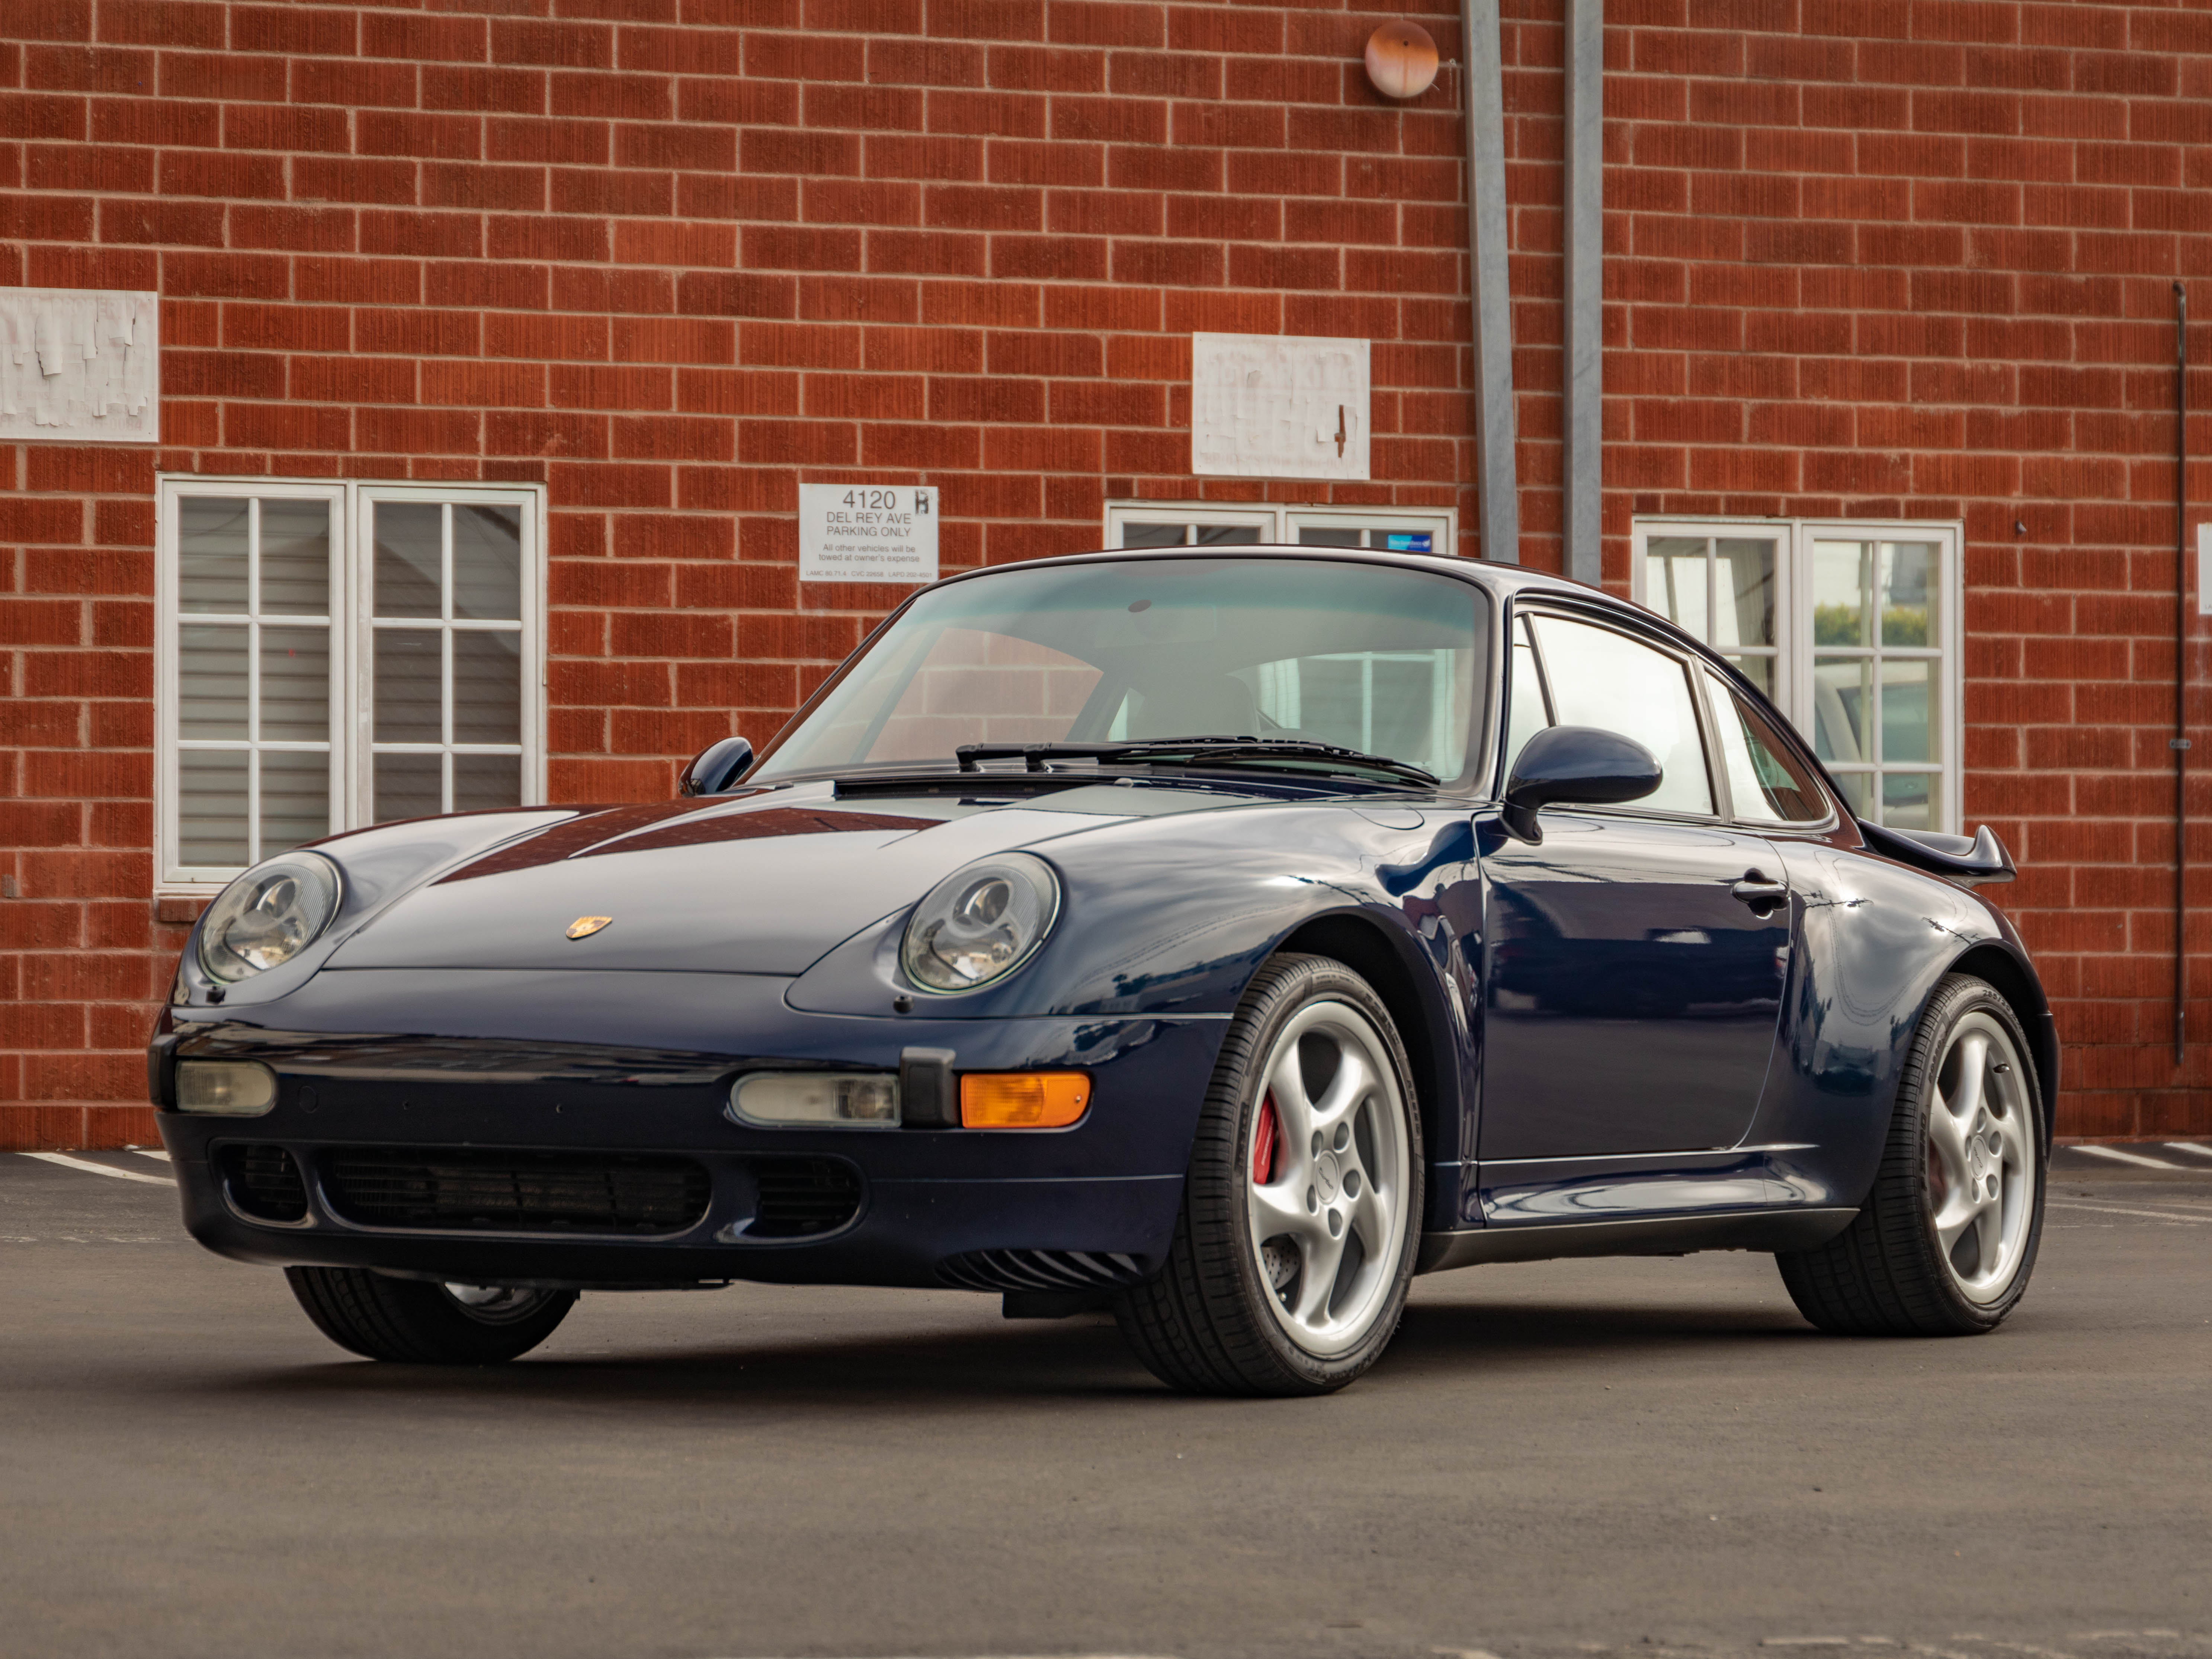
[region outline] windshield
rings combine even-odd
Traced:
[[[757,782],[802,773],[954,766],[961,745],[1231,737],[1322,743],[1393,758],[1452,781],[1468,774],[1470,733],[1480,732],[1488,632],[1487,599],[1470,582],[1378,564],[1290,559],[1192,557],[1006,570],[924,593],[835,682],[824,700],[777,743],[753,776]]]

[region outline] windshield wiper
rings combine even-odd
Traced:
[[[974,744],[957,746],[955,752],[962,773],[978,773],[982,760],[1021,759],[1028,773],[1048,771],[1051,761],[1070,758],[1197,765],[1234,764],[1276,759],[1311,761],[1331,764],[1333,769],[1374,771],[1430,786],[1441,782],[1434,774],[1408,763],[1342,746],[1309,740],[1206,736],[1168,739],[1095,743]]]

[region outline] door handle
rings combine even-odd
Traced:
[[[1744,878],[1730,886],[1731,896],[1750,908],[1755,914],[1765,915],[1787,902],[1790,893],[1785,883],[1772,880],[1755,868],[1747,872]]]

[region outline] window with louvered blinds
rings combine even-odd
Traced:
[[[542,798],[542,491],[533,487],[447,487],[191,479],[163,480],[159,696],[162,883],[180,888],[217,883],[263,858],[343,830],[403,817],[522,805]]]

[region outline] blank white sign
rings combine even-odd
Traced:
[[[939,494],[934,487],[800,484],[800,580],[921,584],[936,580],[939,574]]]
[[[0,441],[38,441],[155,443],[160,435],[158,295],[151,292],[0,288]]]
[[[1370,474],[1370,343],[1366,339],[1259,336],[1194,333],[1191,426],[1192,469],[1194,475],[1323,480],[1368,480]]]

